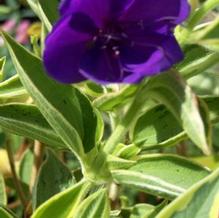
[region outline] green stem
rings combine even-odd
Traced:
[[[207,13],[219,5],[219,0],[209,0],[207,1],[196,11],[194,13],[191,17],[188,23],[188,29],[192,30],[200,21],[202,19],[207,15]]]
[[[195,61],[187,66],[183,68],[179,69],[180,74],[184,77],[182,78],[188,79],[200,74],[210,68],[219,63],[219,57],[218,53],[214,53],[212,54],[206,55],[206,56],[197,61]]]
[[[44,148],[43,144],[40,142],[36,140],[34,142],[34,163],[32,169],[32,173],[30,182],[29,186],[30,190],[31,193],[34,187],[34,185],[36,181],[37,176],[39,172],[39,170],[43,160]]]
[[[144,89],[139,89],[129,109],[119,125],[117,126],[112,134],[109,138],[104,148],[104,151],[107,153],[112,153],[115,148],[119,142],[121,142],[126,133],[135,119],[136,115],[137,117],[144,103],[145,98],[145,94],[141,91]]]
[[[12,149],[10,145],[9,141],[7,141],[6,146],[6,148],[8,156],[10,166],[12,174],[15,187],[17,191],[17,192],[22,204],[23,204],[24,208],[26,209],[28,205],[28,201],[27,201],[24,193],[20,182],[17,175],[15,165],[13,153]]]

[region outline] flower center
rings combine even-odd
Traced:
[[[100,49],[105,50],[106,50],[115,56],[119,56],[120,54],[120,48],[122,44],[126,41],[127,41],[127,35],[125,34],[120,26],[113,23],[108,23],[105,28],[101,29],[99,29],[98,33],[94,36],[93,40],[96,46],[97,45]]]

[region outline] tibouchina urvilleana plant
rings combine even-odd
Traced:
[[[218,218],[219,210],[219,124],[219,0],[51,0],[27,0],[27,5],[6,0],[0,10],[3,15],[1,19],[4,23],[13,18],[15,26],[25,17],[31,25],[23,34],[31,40],[23,46],[14,39],[14,31],[2,31],[0,53],[0,214],[0,218],[167,218]]]

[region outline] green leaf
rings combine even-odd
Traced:
[[[151,215],[149,214],[152,214],[155,209],[155,207],[151,205],[147,204],[138,204],[134,206],[131,212],[130,218],[147,218]]]
[[[219,205],[218,203],[219,199],[219,170],[217,170],[204,179],[200,181],[193,186],[186,192],[163,209],[156,217],[157,218],[204,218],[202,217],[216,218],[218,217]]]
[[[0,174],[0,205],[6,205],[7,203],[7,198],[5,186],[4,179],[1,173]]]
[[[6,130],[12,133],[28,137],[34,139],[36,139],[56,149],[62,149],[67,148],[62,141],[57,135],[54,130],[53,130],[37,108],[37,107],[33,105],[17,104],[8,104],[6,105],[1,105],[0,108],[0,126],[4,128]]]
[[[110,170],[121,169],[127,169],[134,165],[136,162],[134,161],[121,158],[113,156],[114,155],[108,155],[107,158],[108,165]]]
[[[24,154],[20,162],[19,167],[19,176],[21,180],[21,181],[28,185],[30,184],[32,174],[31,176],[30,172],[32,172],[32,169],[34,161],[34,157],[33,152],[29,149],[27,149]]]
[[[141,157],[136,164],[135,164],[127,170],[116,170],[112,171],[113,178],[120,184],[128,185],[138,189],[154,195],[159,196],[170,199],[177,197],[192,185],[209,174],[209,171],[199,165],[178,156],[168,155],[155,154],[153,155],[146,155]]]
[[[211,98],[211,96],[207,97],[208,96],[202,98],[207,105],[209,109],[209,113],[211,121],[214,123],[215,123],[219,122],[219,97],[215,96],[217,97],[212,96]]]
[[[99,110],[96,109],[95,111],[97,119],[97,123],[96,128],[95,138],[96,144],[100,143],[102,139],[104,132],[104,123],[101,113],[100,114]],[[94,128],[94,126],[91,127]]]
[[[102,138],[103,126],[103,122],[100,116],[98,118],[96,112],[92,106],[91,108],[91,104],[89,100],[80,92],[76,89],[76,95],[78,99],[80,105],[81,111],[82,121],[84,133],[83,140],[84,149],[85,153],[87,153],[92,150],[96,143],[96,141],[100,140]]]
[[[19,78],[17,74],[9,79],[1,83],[0,84],[0,100],[4,99],[5,100],[9,99],[10,98],[22,97],[26,95],[27,95],[27,91],[26,91],[21,83]]]
[[[105,94],[96,99],[95,100],[93,103],[97,108],[103,111],[111,111],[117,107],[118,107],[124,104],[127,100],[131,98],[137,89],[137,86],[132,85],[130,86],[126,86],[120,90],[116,92],[110,93]]]
[[[6,58],[4,57],[2,58],[0,58],[0,81],[4,80],[3,79],[4,68],[6,60]]]
[[[34,12],[35,13],[38,15],[38,11],[37,0],[27,0],[27,4],[28,3],[30,7]]]
[[[33,198],[33,208],[37,208],[38,207],[47,200],[56,194],[62,191],[63,191],[71,185],[75,183],[74,177],[73,176],[69,169],[58,159],[52,151],[48,150],[47,155],[47,157],[40,169],[34,189]]]
[[[135,158],[138,153],[139,153],[141,149],[137,146],[134,144],[126,145],[119,143],[121,144],[118,144],[116,148],[113,152],[113,155],[117,156],[121,158],[127,159],[131,159]]]
[[[156,206],[149,204],[142,203],[136,204],[132,207],[122,207],[121,211],[115,210],[117,211],[111,211],[111,218],[128,218],[126,217],[133,218],[155,218],[158,213],[167,205],[168,201],[166,200],[165,199],[162,203]]]
[[[203,40],[198,42],[198,43],[208,49],[216,52],[219,53],[219,39],[211,39],[207,40]]]
[[[6,209],[2,207],[0,207],[0,217],[3,218],[15,218],[15,216],[10,212]]]
[[[48,31],[49,29],[49,32],[52,28],[52,24],[51,24],[49,19],[46,14],[45,14],[43,9],[39,1],[40,0],[27,0],[28,3],[31,8],[38,17],[46,27]]]
[[[219,161],[217,157],[218,154],[214,154],[216,155],[206,156],[204,156],[192,157],[191,160],[203,166],[204,167],[206,167],[212,170],[217,170],[215,169],[219,168]]]
[[[59,2],[58,0],[39,0],[39,3],[45,15],[48,19],[51,24],[53,24],[58,20],[59,14],[58,12]]]
[[[69,148],[78,155],[82,157],[84,152],[81,140],[83,137],[83,123],[80,106],[76,94],[76,90],[72,86],[68,85],[63,85],[56,82],[48,77],[45,71],[41,60],[29,52],[24,48],[15,42],[10,36],[3,32],[3,36],[7,45],[12,58],[12,60],[20,77],[22,83],[34,100],[43,115]]]
[[[10,37],[7,34],[3,33],[5,40],[22,83],[31,95],[39,109],[49,123],[69,148],[82,158],[84,151],[87,153],[96,145],[96,137],[99,139],[96,135],[96,127],[98,130],[100,123],[100,118],[97,118],[95,111],[88,99],[75,88],[70,85],[64,85],[56,82],[47,76],[43,66],[42,61],[18,44]]]
[[[217,7],[219,4],[219,0],[206,0],[198,9],[194,11],[190,18],[188,22],[188,28],[193,29],[196,25],[197,24],[206,16],[209,12],[210,11]]]
[[[200,48],[196,48],[194,49],[191,47],[188,48],[192,50],[186,55],[185,61],[177,68],[182,76],[187,79],[192,77],[196,75],[202,74],[205,71],[211,68],[217,64],[218,64],[219,58],[218,54],[217,53],[203,52]]]
[[[164,104],[172,113],[181,125],[191,140],[206,154],[210,154],[210,146],[209,148],[210,143],[208,140],[209,136],[206,133],[205,126],[200,113],[199,108],[198,102],[197,98],[190,88],[182,79],[176,72],[170,71],[172,72],[162,74],[150,80],[145,89],[149,96]]]
[[[137,144],[141,149],[148,149],[174,145],[187,137],[185,133],[177,120],[172,113],[168,111],[164,105],[159,105],[147,111],[138,119],[133,129],[130,133],[133,143]]]
[[[81,181],[81,182],[62,192],[54,196],[47,201],[38,208],[34,213],[31,218],[46,218],[50,217],[61,218],[72,218],[72,217],[75,213],[79,205],[88,192],[90,185],[84,181]]]
[[[188,80],[188,83],[197,94],[201,96],[219,96],[219,88],[218,90],[219,84],[219,77],[217,71],[214,72],[210,71],[205,71],[207,72],[202,72],[201,74],[194,77]]]
[[[166,146],[172,146],[178,144],[179,142],[188,138],[187,134],[183,130],[180,126],[177,120],[167,109],[164,105],[158,105],[146,111],[142,116],[141,115],[138,119],[133,128],[130,132],[130,137],[132,141],[142,149],[152,149],[161,147]],[[207,113],[205,110],[202,117],[208,119],[208,113],[210,114],[210,122],[215,123],[219,121],[219,97],[208,97],[203,97],[199,100],[203,101],[207,106]]]
[[[104,190],[101,190],[91,195],[81,203],[77,211],[74,215],[73,218],[109,218],[110,213],[110,209],[109,202],[106,192],[105,188]]]
[[[83,91],[83,93],[85,93],[90,96],[93,97],[99,97],[103,94],[104,94],[105,87],[100,85],[101,84],[98,84],[88,80],[89,81],[86,81],[82,89]]]
[[[203,40],[217,39],[218,37],[219,31],[218,33],[219,23],[219,19],[213,19],[213,20],[208,22],[206,26],[206,24],[201,24],[201,25],[197,27],[197,30],[192,32],[187,40],[188,40],[188,44],[189,43],[197,44],[203,46],[203,44],[199,43]],[[210,48],[209,50],[211,50]]]

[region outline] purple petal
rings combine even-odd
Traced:
[[[95,23],[97,27],[103,27],[106,22],[119,16],[123,11],[127,9],[133,0],[82,0],[62,0],[60,8],[60,12],[62,16],[68,14],[78,13],[82,13],[88,15]]]
[[[183,59],[183,55],[180,48],[175,39],[171,34],[167,36],[163,35],[155,34],[154,35],[148,36],[143,39],[138,38],[135,43],[128,47],[123,47],[121,51],[121,60],[123,67],[126,71],[133,72],[130,75],[125,77],[123,81],[130,83],[137,82],[146,76],[150,76],[164,71],[170,68],[174,64],[175,64]]]
[[[104,25],[103,21],[104,22],[106,17],[109,13],[109,1],[97,0],[92,0],[94,1],[88,0],[65,0],[61,2],[60,12],[62,16],[68,14],[78,13],[82,13],[87,15],[94,21],[96,26],[98,27],[102,27]]]
[[[188,17],[190,11],[190,7],[188,3],[188,0],[161,0],[157,2],[153,0],[133,0],[132,4],[130,6],[126,11],[121,17],[120,20],[125,21],[141,21],[143,20],[150,23],[155,21],[166,20],[171,21],[174,25],[179,24],[183,21]]]
[[[86,50],[87,44],[92,38],[91,34],[75,31],[72,27],[72,16],[67,16],[62,19],[58,22],[53,30],[49,35],[46,41],[46,46],[44,54],[44,63],[47,71],[50,76],[59,81],[65,83],[73,83],[80,82],[86,79],[79,73],[79,69],[81,58]]]

